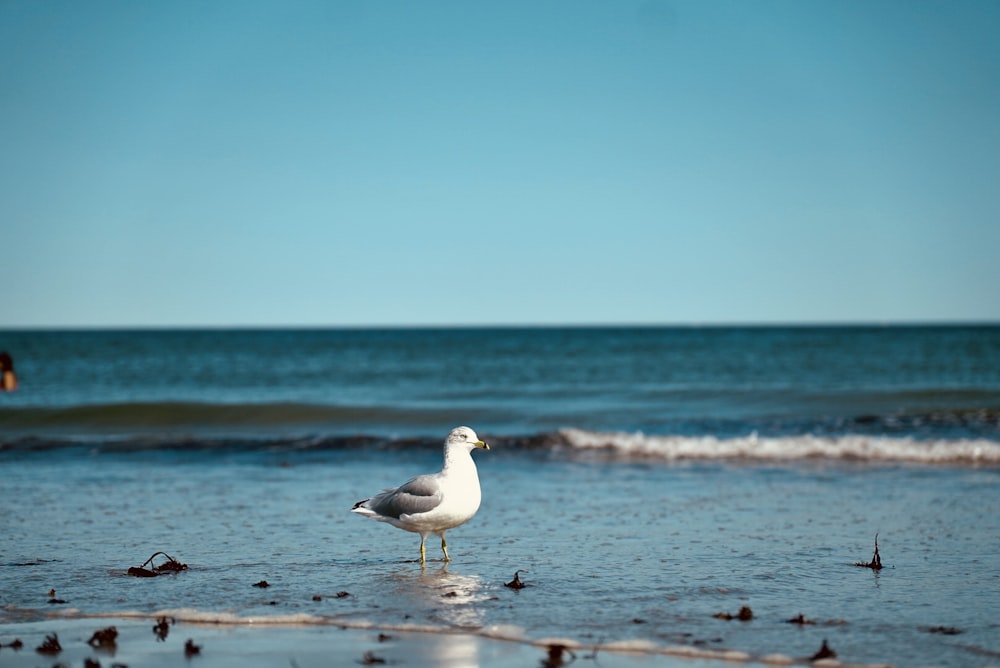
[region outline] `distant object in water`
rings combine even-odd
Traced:
[[[457,427],[450,432],[444,444],[444,466],[439,473],[417,476],[397,488],[388,489],[368,499],[357,502],[352,511],[379,521],[387,522],[399,528],[421,534],[420,563],[426,563],[425,540],[432,532],[440,537],[445,562],[450,561],[445,536],[446,530],[462,525],[474,516],[480,506],[481,492],[476,466],[470,454],[475,448],[490,449],[469,427]]]
[[[0,352],[0,391],[13,391],[17,389],[18,383],[14,369],[12,357],[5,351]]]

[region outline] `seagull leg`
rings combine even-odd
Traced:
[[[423,564],[426,562],[426,555],[425,544],[426,534],[421,533],[420,552],[420,563]]]
[[[447,545],[444,532],[441,532],[440,537],[441,535],[441,547],[444,554],[444,562],[450,562],[451,560],[447,550]]]

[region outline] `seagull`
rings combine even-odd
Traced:
[[[462,426],[452,429],[444,443],[444,465],[441,472],[414,477],[399,487],[386,489],[372,497],[355,503],[351,511],[378,521],[387,522],[401,529],[420,534],[420,564],[426,563],[425,540],[430,533],[440,537],[445,562],[450,562],[445,535],[445,531],[462,525],[473,517],[480,506],[481,492],[476,465],[471,456],[472,451],[480,448],[488,451],[491,447],[479,438],[470,427]]]

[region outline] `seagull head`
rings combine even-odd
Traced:
[[[479,439],[474,430],[465,426],[461,426],[453,429],[449,434],[445,442],[446,448],[457,447],[464,447],[470,452],[478,447],[489,451],[490,445]]]

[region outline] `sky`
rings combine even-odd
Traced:
[[[1000,3],[968,1],[672,0],[448,2],[274,1],[165,2],[0,0],[0,327],[325,326],[810,323],[1000,321]]]

